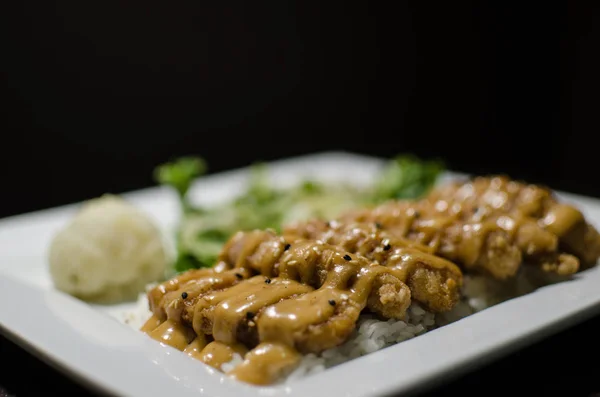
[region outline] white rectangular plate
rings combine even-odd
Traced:
[[[600,267],[578,274],[574,280],[545,287],[525,296],[505,302],[449,325],[396,345],[289,384],[262,388],[236,382],[205,365],[169,347],[163,346],[112,317],[117,312],[128,308],[128,304],[112,307],[92,306],[54,290],[47,270],[46,251],[53,233],[65,224],[77,209],[77,204],[0,220],[0,330],[34,354],[91,386],[116,395],[133,396],[169,395],[186,396],[368,396],[405,392],[424,385],[431,385],[449,376],[464,372],[548,334],[569,326],[600,310]],[[384,163],[380,159],[338,152],[313,155],[270,163],[271,178],[281,187],[307,177],[328,181],[347,181],[358,184],[368,184]],[[123,195],[151,216],[167,232],[171,232],[179,214],[177,199],[170,190],[157,187]],[[193,201],[209,204],[228,199],[244,190],[248,169],[207,176],[193,186],[192,195]],[[600,200],[561,193],[562,198],[576,204],[596,226],[600,226]]]

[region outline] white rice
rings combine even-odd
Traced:
[[[221,366],[221,370],[226,373],[230,371],[240,364],[244,361],[244,359],[240,354],[236,353],[234,353],[231,361],[224,363]]]
[[[384,348],[413,338],[437,327],[446,325],[508,299],[528,293],[534,290],[539,283],[534,282],[535,278],[529,274],[522,273],[512,281],[498,281],[483,276],[465,275],[461,301],[449,312],[436,315],[423,309],[418,303],[413,302],[409,308],[405,320],[379,320],[368,314],[362,315],[351,337],[343,344],[335,348],[324,351],[320,355],[310,354],[305,355],[300,364],[282,382],[290,382]],[[150,316],[146,295],[141,293],[135,308],[125,314],[119,319],[138,330]],[[222,371],[228,372],[244,360],[240,355],[235,354],[234,359],[222,365]]]
[[[152,282],[145,287],[146,293],[144,293],[140,293],[134,307],[127,310],[123,310],[118,307],[113,310],[108,311],[108,314],[112,316],[122,323],[126,324],[138,331],[151,316],[153,314],[150,312],[147,297],[147,292],[157,284]]]
[[[309,354],[305,356],[298,367],[286,378],[286,383],[294,380],[326,369],[350,360],[376,351],[400,342],[407,340],[424,333],[435,326],[435,318],[434,314],[423,309],[417,303],[413,303],[409,309],[405,320],[394,320],[380,321],[369,315],[362,315],[353,334],[347,342],[335,348],[322,352],[320,356]]]

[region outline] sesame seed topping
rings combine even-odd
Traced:
[[[253,319],[255,315],[254,313],[249,311],[249,312],[246,313],[246,318],[249,320]]]
[[[284,251],[286,251],[291,247],[291,243],[290,245],[289,243],[284,246]]]
[[[242,274],[238,273],[235,274],[235,275],[238,279],[242,279],[243,278]]]
[[[382,224],[378,222],[375,222],[375,226],[377,229],[381,229],[382,228]]]
[[[350,261],[352,259],[350,255],[347,254],[343,256],[344,259],[348,261]]]
[[[265,278],[265,283],[268,284],[272,283],[271,282],[271,279],[267,278],[266,280]]]
[[[335,306],[336,304],[335,300],[329,300],[328,302],[331,306]]]
[[[186,299],[188,297],[188,293],[187,292],[183,292],[181,295],[182,299]]]
[[[391,249],[391,245],[389,243],[387,244],[383,247],[384,250],[387,251]]]

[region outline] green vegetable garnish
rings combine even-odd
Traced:
[[[424,161],[410,155],[401,155],[388,162],[371,188],[361,189],[345,184],[326,184],[313,180],[304,180],[296,187],[284,189],[275,187],[269,180],[267,164],[257,164],[252,167],[246,191],[229,202],[209,208],[203,208],[189,202],[188,191],[194,179],[206,171],[206,164],[203,159],[195,157],[185,157],[158,167],[155,171],[156,180],[175,189],[180,199],[182,214],[177,232],[177,258],[174,264],[174,271],[181,272],[189,269],[214,266],[224,243],[237,231],[270,228],[280,232],[282,226],[290,222],[312,218],[333,219],[345,210],[362,206],[370,206],[392,199],[415,199],[425,195],[434,184],[444,167],[440,161]]]
[[[428,193],[440,174],[444,169],[444,164],[440,161],[423,161],[412,155],[400,155],[393,159],[383,171],[382,175],[375,184],[373,191],[373,197],[375,202],[379,202],[391,199],[413,199],[421,197]]]
[[[174,269],[177,273],[196,268],[209,267],[209,265],[204,264],[201,262],[194,256],[188,252],[180,251],[176,260],[174,264]]]
[[[155,180],[161,184],[173,187],[179,196],[184,212],[191,209],[186,197],[191,184],[195,178],[206,172],[206,164],[203,159],[196,157],[182,157],[172,162],[166,163],[159,166],[155,169],[154,176]]]

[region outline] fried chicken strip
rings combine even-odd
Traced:
[[[389,275],[388,269],[379,265],[373,265],[366,268],[357,266],[340,256],[333,270],[328,273],[327,279],[321,288],[292,300],[286,300],[269,307],[260,314],[257,319],[258,331],[261,342],[276,342],[291,346],[303,353],[318,353],[322,351],[339,345],[345,341],[353,331],[360,314],[374,296],[372,292],[376,289],[376,279],[381,275]]]
[[[571,254],[560,250],[560,237],[530,214],[543,213],[543,205],[525,199],[542,195],[531,193],[531,189],[526,190],[519,199],[508,200],[509,195],[502,190],[502,185],[495,191],[476,189],[469,183],[441,187],[421,201],[391,201],[374,208],[349,212],[339,217],[342,222],[378,222],[388,233],[429,246],[435,253],[458,264],[468,271],[483,271],[500,280],[515,276],[522,263],[534,264],[549,272],[553,272],[563,276],[575,273],[579,268],[579,259]]]
[[[600,257],[600,235],[594,227],[587,222],[580,210],[568,204],[560,202],[553,192],[545,187],[512,180],[506,176],[495,176],[491,177],[477,177],[465,183],[451,183],[440,187],[432,191],[429,197],[430,201],[445,201],[462,207],[464,211],[471,211],[475,208],[479,210],[481,219],[497,219],[501,216],[517,224],[522,230],[526,224],[528,228],[518,243],[524,254],[526,261],[541,264],[548,264],[548,257],[555,257],[553,267],[572,273],[578,270],[575,259],[584,267],[595,265]],[[552,243],[549,234],[557,243]],[[538,247],[547,248],[545,252]]]
[[[209,277],[223,270],[223,264],[209,269],[194,269],[180,274],[156,286],[149,291],[147,295],[151,311],[160,318],[163,319],[166,315],[164,308],[164,299],[166,295],[180,289],[182,285],[201,279],[205,277]]]
[[[212,334],[212,311],[219,303],[221,299],[227,299],[232,292],[241,296],[247,284],[239,285],[244,280],[255,275],[263,275],[263,279],[272,278],[295,281],[312,288],[320,288],[326,280],[329,272],[333,271],[339,258],[351,258],[342,260],[355,264],[356,271],[369,268],[372,264],[364,257],[351,254],[337,247],[309,240],[286,243],[284,239],[272,231],[256,231],[235,234],[224,247],[216,268],[225,270],[201,273],[199,278],[179,283],[179,289],[164,294],[160,304],[153,311],[158,318],[164,313],[169,318],[188,324],[193,324],[197,333]],[[390,268],[386,268],[373,279],[372,293],[367,302],[369,309],[385,318],[403,318],[410,303],[411,292],[408,286],[399,278],[400,272]],[[188,280],[184,272],[180,277],[184,280]],[[164,286],[160,285],[154,289],[164,290]],[[288,298],[282,295],[279,299]],[[273,283],[274,289],[278,283]]]
[[[260,342],[282,343],[303,352],[319,352],[339,345],[349,337],[362,310],[368,306],[381,315],[398,315],[405,312],[410,302],[409,294],[400,302],[393,301],[398,292],[393,290],[389,300],[380,290],[395,286],[393,271],[383,266],[371,263],[358,256],[352,257],[329,246],[310,242],[302,242],[297,248],[299,252],[314,252],[322,247],[322,253],[317,253],[317,257],[325,257],[321,263],[325,268],[306,273],[320,273],[326,278],[316,290],[297,279],[301,278],[296,271],[307,266],[297,267],[282,258],[279,277],[270,279],[264,276],[256,276],[222,292],[207,295],[196,304],[193,323],[196,333],[211,334],[216,341],[228,344],[240,342],[248,346],[255,346]],[[311,257],[305,256],[309,263]],[[293,273],[296,277],[290,278]],[[396,311],[385,312],[392,309]]]
[[[340,258],[352,264],[355,272],[376,265],[361,255],[354,255],[340,247],[313,240],[303,239],[287,242],[285,238],[270,231],[239,232],[230,239],[231,244],[224,249],[221,259],[224,263],[219,266],[226,266],[233,263],[237,266],[246,267],[268,277],[277,277],[295,280],[318,289],[325,283],[330,272],[334,270]],[[410,304],[410,291],[407,285],[403,282],[401,273],[390,268],[382,271],[373,280],[374,286],[371,299],[368,304],[369,309],[386,318],[403,318],[405,311]],[[253,252],[239,247],[253,246]],[[231,253],[243,252],[243,259]]]
[[[462,284],[462,273],[458,267],[452,263],[430,253],[432,249],[416,242],[396,237],[384,231],[376,223],[352,223],[330,222],[322,220],[313,220],[286,226],[283,233],[287,241],[293,241],[299,239],[310,239],[319,240],[325,243],[337,246],[344,250],[361,255],[382,265],[400,271],[403,279],[410,288],[413,299],[424,305],[429,310],[435,312],[442,312],[450,310],[458,301],[460,297],[460,288]]]
[[[508,233],[499,227],[491,223],[483,225],[478,222],[471,222],[455,209],[448,209],[448,204],[436,205],[424,200],[419,201],[390,201],[371,209],[363,209],[347,212],[340,217],[339,221],[343,223],[362,223],[377,224],[388,233],[396,238],[410,240],[428,247],[434,253],[462,266],[466,270],[478,269],[489,273],[495,277],[501,279],[513,276],[517,271],[522,261],[522,254]]]
[[[228,269],[211,274],[199,273],[201,278],[182,282],[181,289],[166,293],[163,299],[168,319],[158,326],[152,321],[147,333],[156,340],[165,340],[165,334],[176,348],[188,350],[198,357],[207,356],[196,351],[207,342],[206,334],[216,342],[230,346],[241,344],[249,348],[266,343],[273,343],[300,351],[317,353],[341,344],[350,336],[363,309],[367,308],[385,318],[403,318],[411,301],[410,288],[398,278],[401,271],[372,262],[359,255],[351,254],[338,247],[311,240],[298,240],[288,244],[279,236],[271,232],[257,231],[237,234],[221,255],[220,269]],[[268,275],[247,275],[260,272]]]
[[[257,296],[257,292],[264,291],[264,302],[255,299],[252,308],[247,310],[256,316],[267,306],[306,292],[304,288],[319,289],[332,284],[331,277],[338,277],[340,281],[335,284],[337,290],[349,295],[348,289],[359,279],[363,280],[365,274],[373,275],[367,288],[360,287],[369,292],[364,303],[372,311],[385,318],[403,318],[411,300],[410,288],[398,278],[399,272],[370,262],[362,256],[352,255],[337,247],[310,240],[300,240],[293,243],[282,243],[281,237],[269,232],[256,231],[245,233],[240,233],[232,238],[242,245],[254,243],[257,235],[262,235],[263,244],[255,245],[255,252],[247,256],[244,265],[262,274],[227,290],[206,295],[195,305],[193,315],[193,325],[196,332],[210,334],[217,332],[214,316],[225,308],[235,307],[239,304],[238,297]],[[239,318],[223,328],[231,328],[233,323],[239,323]],[[269,255],[274,249],[280,255]],[[238,258],[234,258],[236,263],[240,265]],[[225,337],[220,338],[225,341]]]
[[[194,307],[193,322],[194,331],[198,334],[212,335],[215,340],[229,344],[238,341],[248,346],[254,346],[259,342],[254,321],[256,315],[269,306],[284,300],[299,296],[314,290],[312,287],[289,279],[277,278],[270,279],[259,274],[228,289],[207,294],[198,301]]]

